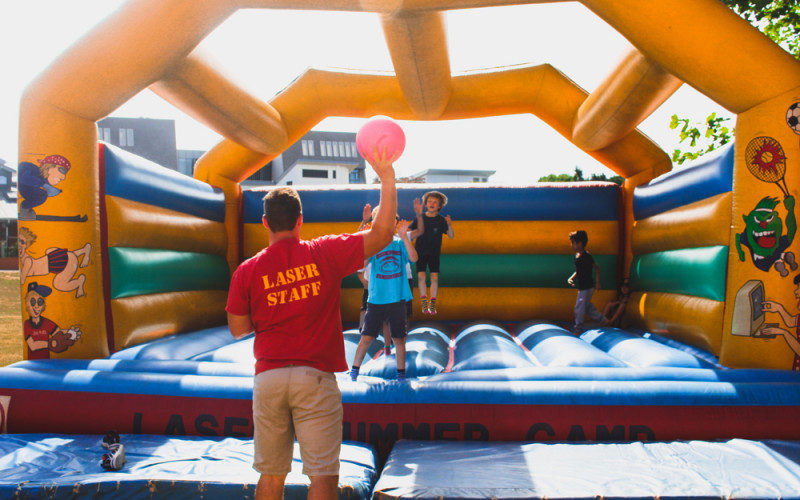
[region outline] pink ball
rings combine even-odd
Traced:
[[[405,136],[401,127],[391,118],[384,116],[376,116],[369,119],[359,130],[356,137],[356,146],[362,156],[366,158],[372,158],[375,146],[377,146],[378,153],[382,154],[384,146],[386,147],[388,159],[396,154],[395,160],[399,158],[404,150],[405,144]]]

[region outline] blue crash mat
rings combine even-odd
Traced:
[[[0,498],[96,499],[187,498],[244,499],[254,497],[258,474],[252,467],[253,439],[185,437],[122,434],[121,442],[125,447],[127,462],[120,471],[106,471],[99,463],[105,450],[101,445],[102,435],[11,434],[0,436]],[[346,442],[342,445],[339,499],[368,499],[377,476],[374,451],[368,446],[353,442]],[[308,479],[302,472],[299,450],[296,443],[292,471],[286,478],[285,499],[306,499]]]
[[[800,500],[800,441],[752,441],[735,439],[723,442],[688,441],[684,442],[582,443],[455,442],[397,441],[376,485],[373,498],[379,500],[402,498],[429,499],[469,499],[486,498],[503,499],[594,500],[601,498],[632,500],[678,499]]]

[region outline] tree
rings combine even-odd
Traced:
[[[573,175],[565,174],[551,174],[539,178],[538,182],[574,182],[585,181],[583,170],[576,166]],[[624,182],[624,178],[618,175],[613,176],[609,178],[603,173],[599,174],[592,174],[589,180],[592,181],[604,181],[613,182],[620,185]]]
[[[797,0],[720,0],[731,9],[781,46],[796,58],[800,59],[800,5]],[[671,160],[679,165],[688,160],[693,160],[726,144],[734,138],[734,128],[728,128],[725,124],[730,118],[717,117],[715,113],[711,113],[703,124],[693,124],[687,119],[672,115],[670,125],[670,129],[679,129],[680,143],[688,140],[691,150],[674,149]],[[707,145],[698,149],[697,144],[699,139],[703,142],[709,141]],[[703,132],[698,127],[706,127]]]

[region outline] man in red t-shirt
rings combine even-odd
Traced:
[[[394,233],[394,216],[397,204],[393,161],[375,149],[372,158],[366,158],[381,180],[380,205],[387,208],[379,212],[371,228],[360,233],[321,237],[310,241],[300,240],[299,233],[303,220],[301,203],[297,192],[291,187],[276,188],[265,195],[263,224],[268,229],[270,245],[240,265],[233,275],[226,308],[230,331],[234,337],[241,338],[255,331],[254,348],[256,363],[253,398],[254,428],[254,468],[261,474],[256,490],[256,499],[282,498],[286,474],[290,472],[295,436],[299,443],[304,473],[311,479],[307,498],[337,498],[338,492],[339,457],[342,435],[342,413],[341,394],[333,372],[347,370],[340,312],[340,288],[342,278],[360,269],[365,260],[390,244]]]

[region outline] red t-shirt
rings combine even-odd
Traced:
[[[49,341],[51,334],[58,329],[57,324],[47,318],[41,317],[38,325],[34,324],[31,319],[26,320],[23,325],[25,339],[31,338],[35,341],[44,341],[48,342],[47,347],[33,351],[28,347],[28,360],[41,359],[50,359]]]
[[[309,241],[293,238],[277,241],[240,265],[233,274],[226,309],[230,313],[236,315],[250,315],[255,329],[254,353],[256,360],[256,373],[289,365],[305,365],[329,372],[346,371],[348,367],[346,363],[340,309],[340,291],[342,278],[363,267],[364,258],[362,234],[325,236]]]

